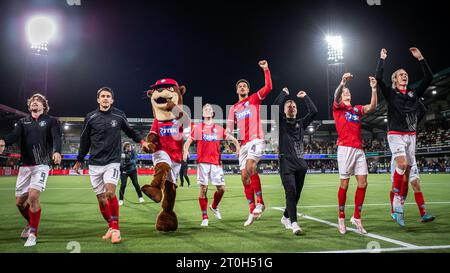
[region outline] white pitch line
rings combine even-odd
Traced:
[[[337,207],[336,203],[335,205],[309,205],[303,206],[302,204],[301,208],[328,208],[333,207],[331,208]],[[368,206],[390,206],[390,203],[380,203],[378,204],[366,204],[362,205],[365,207]],[[450,201],[443,201],[439,202],[439,201],[437,202],[429,202],[425,203],[428,205],[431,204],[450,204]],[[409,203],[405,203],[405,205],[418,205],[414,202],[407,202]],[[347,207],[353,207],[356,205],[350,204],[348,205],[345,206]]]
[[[347,231],[351,231],[363,236],[364,236],[380,240],[399,245],[405,247],[414,248],[419,246],[407,243],[397,240],[386,237],[371,233],[363,234],[358,233],[357,229],[347,227]],[[338,225],[334,223],[324,220],[310,216],[298,213],[298,217],[299,216],[303,218],[321,223],[338,228]],[[284,208],[278,207],[274,207],[272,208],[280,211],[284,211]]]
[[[327,251],[307,252],[300,252],[303,253],[377,253],[386,252],[407,251],[428,250],[449,249],[450,249],[450,245],[439,245],[437,246],[425,246],[409,247],[387,248],[364,249],[346,250]]]

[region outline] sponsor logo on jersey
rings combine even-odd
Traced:
[[[218,141],[218,135],[216,134],[203,134],[203,141]]]
[[[40,127],[45,127],[47,124],[47,122],[45,121],[40,121],[39,124]]]
[[[350,112],[345,112],[345,117],[347,121],[352,122],[360,122],[360,120],[359,115],[355,114],[353,114]]]
[[[160,128],[160,136],[174,136],[178,134],[178,127],[176,126],[164,126]]]
[[[118,123],[117,122],[116,120],[112,120],[111,122],[111,126],[114,127],[116,127]]]
[[[236,117],[237,121],[239,121],[243,119],[247,118],[251,116],[251,109],[245,109],[236,113]]]

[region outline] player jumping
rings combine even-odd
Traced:
[[[62,145],[60,125],[57,119],[47,114],[50,108],[46,97],[36,92],[29,98],[27,104],[31,115],[23,118],[18,121],[12,133],[6,136],[4,140],[0,140],[0,154],[3,153],[4,148],[20,141],[21,159],[21,165],[17,179],[15,195],[16,195],[16,205],[23,217],[27,220],[27,224],[22,232],[21,237],[27,240],[24,246],[29,247],[36,245],[37,241],[38,228],[41,214],[40,197],[40,193],[45,190],[50,165],[52,160],[56,164],[60,164],[61,160],[61,149]]]
[[[121,242],[121,236],[119,226],[119,206],[117,198],[115,194],[117,184],[120,177],[121,150],[121,131],[124,131],[127,136],[143,146],[148,147],[148,143],[143,140],[139,133],[130,127],[124,112],[112,106],[114,99],[114,92],[108,87],[102,87],[97,92],[97,101],[100,107],[86,115],[82,132],[80,138],[80,146],[76,164],[74,166],[74,170],[78,172],[80,166],[88,152],[90,152],[89,165],[89,173],[92,186],[97,197],[101,213],[109,226],[108,230],[102,238],[106,240],[110,239],[113,244]]]
[[[393,185],[390,194],[393,210],[392,217],[402,228],[405,224],[404,219],[404,202],[408,189],[408,184],[410,182],[415,192],[415,198],[419,208],[422,222],[427,222],[432,221],[436,218],[426,212],[424,198],[420,188],[420,182],[416,173],[417,167],[415,153],[417,122],[417,111],[420,104],[417,103],[433,80],[433,74],[428,64],[422,55],[419,49],[413,47],[409,49],[413,56],[418,60],[423,72],[424,76],[418,87],[412,90],[408,85],[409,80],[407,72],[403,69],[399,69],[393,73],[391,77],[392,85],[388,87],[383,80],[384,66],[385,59],[387,58],[387,50],[383,48],[380,53],[380,59],[377,67],[376,76],[381,91],[387,103],[388,134],[387,138],[392,155],[395,161],[395,169],[393,172]]]
[[[360,217],[367,187],[367,181],[368,169],[365,154],[362,148],[361,127],[361,118],[368,113],[376,108],[377,104],[377,88],[376,90],[377,80],[373,77],[369,77],[372,92],[370,105],[351,105],[351,95],[350,90],[346,87],[346,83],[353,77],[350,73],[345,73],[340,84],[336,90],[334,97],[333,108],[333,115],[338,135],[337,145],[338,147],[337,154],[338,166],[340,177],[340,185],[338,193],[339,214],[338,223],[338,229],[341,234],[346,234],[345,217],[345,207],[346,197],[350,176],[355,175],[357,182],[357,189],[355,195],[355,209],[350,221],[356,226],[359,233],[363,234],[367,233],[362,224]]]
[[[267,61],[263,60],[259,62],[259,66],[263,69],[265,77],[265,86],[255,93],[249,96],[250,86],[249,82],[243,78],[236,83],[236,92],[239,97],[239,101],[230,109],[227,121],[227,133],[232,134],[235,122],[241,137],[241,148],[239,158],[239,162],[241,173],[241,177],[244,187],[244,192],[250,208],[250,212],[247,220],[243,226],[247,226],[253,223],[254,219],[258,219],[261,215],[265,208],[263,198],[260,179],[256,169],[258,163],[263,153],[264,147],[264,136],[261,124],[260,113],[260,105],[265,98],[272,89],[272,83],[271,76]],[[255,204],[255,193],[257,199]]]
[[[225,139],[232,141],[236,148],[236,153],[239,157],[240,146],[237,140],[229,134],[225,134],[225,130],[222,126],[215,124],[213,120],[214,114],[212,106],[206,103],[203,107],[203,115],[204,121],[195,125],[194,129],[192,130],[190,138],[185,142],[183,152],[183,157],[186,162],[190,145],[197,140],[197,182],[200,186],[199,201],[200,207],[202,214],[202,221],[201,226],[208,226],[208,216],[207,212],[208,202],[207,196],[208,184],[209,179],[212,184],[216,186],[217,190],[214,194],[214,201],[209,207],[217,219],[222,219],[218,206],[223,196],[225,189],[225,183],[223,169],[220,160],[220,141]]]

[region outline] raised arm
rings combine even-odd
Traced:
[[[342,77],[342,79],[340,83],[335,92],[334,96],[334,100],[338,105],[341,101],[341,97],[343,90],[343,89],[348,81],[351,79],[352,79],[353,75],[350,73],[345,73]]]
[[[287,87],[284,87],[280,93],[274,101],[274,105],[278,105],[280,114],[283,118],[284,114],[284,104],[286,100],[288,95],[289,95],[289,91]]]
[[[307,115],[300,119],[302,123],[303,129],[306,129],[310,124],[318,112],[317,108],[310,98],[311,97],[307,96],[306,92],[302,90],[303,91],[298,91],[300,92],[296,95],[301,99],[304,99],[306,105],[307,111]]]
[[[414,47],[413,47],[409,49],[413,55],[419,62],[421,66],[424,76],[421,82],[417,88],[416,89],[416,94],[418,98],[422,97],[424,93],[431,83],[433,79],[433,74],[427,62],[422,55],[419,49]]]
[[[268,67],[268,64],[266,60],[262,60],[257,64],[263,69],[265,78],[265,85],[257,92],[259,99],[263,100],[269,93],[272,89],[272,83],[270,71]]]
[[[377,87],[377,80],[373,77],[371,76],[369,77],[371,89],[372,93],[371,100],[370,104],[366,105],[364,105],[363,110],[364,115],[376,109],[377,105],[377,90],[376,85]]]
[[[385,60],[387,57],[387,51],[384,47],[380,52],[380,57],[376,70],[376,76],[375,76],[378,86],[379,86],[384,97],[387,100],[390,94],[390,87],[385,83],[383,79],[384,71],[384,64]]]

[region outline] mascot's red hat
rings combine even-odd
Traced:
[[[156,82],[155,84],[151,85],[151,88],[154,89],[158,88],[160,86],[174,86],[179,87],[177,81],[173,80],[175,79],[166,78],[165,79],[161,79]]]

